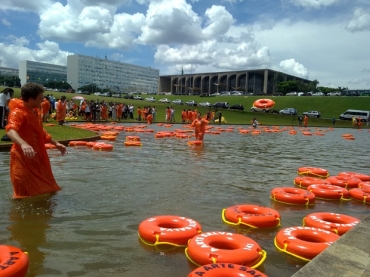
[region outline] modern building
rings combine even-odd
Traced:
[[[248,70],[224,72],[202,73],[176,75],[160,76],[159,87],[159,92],[170,92],[173,94],[211,94],[224,91],[240,91],[245,93],[262,94],[271,94],[275,92],[275,89],[278,82],[283,81],[298,80],[307,83],[312,82],[309,80],[269,69],[257,69],[255,70]]]
[[[18,77],[19,73],[19,70],[17,69],[12,68],[0,67],[0,74],[1,76],[5,76],[14,77],[14,76]]]
[[[136,92],[140,93],[144,92],[151,93],[156,93],[158,90],[159,70],[148,67],[139,66],[100,58],[81,55],[69,55],[67,58],[67,75],[68,83],[76,90],[81,87],[91,85],[97,86],[102,89],[110,89],[119,92]]]
[[[58,65],[38,62],[25,60],[19,62],[19,76],[22,85],[28,82],[32,82],[42,84],[42,85],[48,82],[67,82],[67,67],[65,66]]]

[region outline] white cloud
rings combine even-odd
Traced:
[[[328,6],[341,2],[341,0],[282,0],[282,3],[295,5],[295,6],[307,8],[316,8],[316,9]]]
[[[289,73],[293,75],[298,75],[304,77],[302,78],[307,78],[309,77],[309,73],[307,69],[304,66],[293,59],[288,59],[280,62],[279,66],[285,71],[283,72]]]
[[[352,20],[350,21],[346,27],[346,29],[352,32],[361,31],[369,31],[370,29],[370,12],[365,10],[361,8],[356,8]]]
[[[207,38],[213,38],[216,36],[223,35],[228,31],[230,27],[234,22],[233,16],[222,6],[217,6],[213,5],[212,7],[206,10],[205,15],[208,17],[208,21],[206,25],[207,25],[202,32],[206,39]]]
[[[8,27],[10,27],[12,25],[8,20],[4,18],[4,19],[1,20],[2,24]]]
[[[23,0],[2,0],[0,6],[0,10],[5,10],[3,11],[10,10],[21,11],[25,12],[27,11],[38,12],[45,9],[53,4],[51,0],[39,0],[35,1]]]

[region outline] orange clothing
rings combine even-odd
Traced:
[[[12,99],[9,104],[10,109],[9,122],[6,127],[6,131],[13,129],[19,134],[21,138],[27,142],[37,153],[34,158],[27,158],[19,145],[13,144],[10,153],[10,176],[13,187],[13,198],[21,198],[41,194],[55,192],[62,189],[57,184],[54,178],[51,167],[49,158],[44,144],[50,142],[51,137],[43,128],[41,120],[41,113],[39,109],[30,110],[23,105],[23,101],[19,99]]]
[[[166,119],[169,123],[171,119],[171,109],[166,109]]]
[[[45,97],[43,101],[41,104],[41,109],[42,115],[44,115],[48,113],[50,109],[51,106],[49,100],[48,101]]]
[[[186,111],[182,111],[181,118],[182,118],[182,122],[185,122],[187,118],[187,114]]]
[[[153,120],[153,118],[152,114],[148,114],[146,118],[147,124],[152,124]]]
[[[210,122],[203,118],[201,119],[196,118],[193,122],[192,121],[191,127],[195,127],[195,136],[196,140],[203,140],[204,135],[205,131],[205,126]]]
[[[123,110],[123,105],[121,104],[119,104],[116,109],[116,115],[118,119],[121,119]]]
[[[192,122],[193,121],[192,118],[193,115],[191,114],[193,114],[192,111],[188,110],[187,113],[187,117],[188,123]]]
[[[137,111],[138,116],[141,116],[142,112],[140,108],[138,108]]]
[[[56,108],[56,112],[57,116],[56,120],[59,121],[64,121],[66,116],[66,109],[67,101],[62,102],[60,99],[57,103]]]
[[[308,125],[308,117],[306,114],[303,119],[303,124],[306,128]]]
[[[103,120],[107,120],[108,118],[108,112],[107,107],[106,105],[102,105],[101,108],[101,117]]]

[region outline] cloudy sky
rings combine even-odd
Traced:
[[[62,65],[66,65],[66,56],[70,54],[81,54],[141,65],[160,69],[160,75],[180,74],[182,67],[185,73],[225,71],[268,68],[319,81],[319,86],[344,87],[351,89],[370,88],[370,0],[364,0],[62,0],[58,1],[48,0],[1,0],[0,9],[0,66],[5,67],[18,68],[18,62],[22,60],[31,60]]]

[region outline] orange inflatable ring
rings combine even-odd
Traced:
[[[207,232],[195,236],[188,241],[188,246],[185,250],[185,253],[188,259],[193,263],[197,265],[203,265],[211,263],[233,263],[247,266],[255,268],[262,264],[266,257],[266,252],[253,240],[243,235],[226,232]]]
[[[109,151],[113,150],[113,146],[110,144],[100,143],[96,143],[93,145],[93,149],[96,150],[105,151]]]
[[[319,254],[340,237],[340,236],[332,232],[317,228],[311,227],[303,227],[297,226],[281,229],[277,234],[274,241],[275,246],[281,251],[288,254],[303,260],[309,261]]]
[[[276,210],[266,207],[255,205],[236,205],[222,210],[222,218],[225,223],[233,225],[245,225],[254,228],[268,228],[280,226],[280,214]]]
[[[316,184],[326,184],[330,185],[331,184],[327,181],[316,177],[302,176],[297,176],[294,180],[294,184],[302,188],[302,187],[306,188],[311,185]]]
[[[253,104],[253,106],[260,109],[271,108],[275,105],[275,102],[273,100],[269,99],[260,99],[256,100]]]
[[[203,141],[199,140],[189,140],[188,143],[188,145],[200,146],[203,145]]]
[[[357,178],[351,177],[349,175],[349,177],[341,175],[339,177],[339,175],[337,176],[331,176],[326,179],[329,182],[333,185],[334,185],[346,188],[348,189],[353,188],[357,188],[359,183],[361,183],[361,180]]]
[[[29,264],[29,259],[27,253],[22,251],[18,248],[11,246],[4,245],[0,245],[0,272],[2,277],[22,277],[26,275],[28,270]]]
[[[149,218],[141,222],[139,226],[139,237],[144,243],[152,246],[156,245],[165,244],[177,246],[186,246],[189,239],[193,238],[197,234],[201,233],[201,226],[199,223],[192,219],[184,217],[169,215],[158,216]]]
[[[139,141],[142,139],[138,136],[126,136],[126,141]]]
[[[370,181],[370,175],[368,175],[356,172],[341,172],[337,175],[340,176],[346,176],[357,178],[364,182]]]
[[[98,142],[92,141],[90,142],[86,142],[86,146],[92,148],[93,148],[93,146]]]
[[[46,143],[45,146],[46,149],[56,149],[56,146],[50,143]]]
[[[300,167],[299,169],[298,167],[297,173],[300,175],[304,175],[314,177],[327,178],[329,175],[328,170],[320,168],[310,167]]]
[[[118,132],[106,131],[108,132],[103,132],[102,135],[105,136],[118,136],[119,134],[119,132]]]
[[[303,220],[303,226],[314,227],[333,232],[339,235],[342,235],[348,231],[360,222],[360,220],[354,217],[342,214],[338,214],[325,212],[320,212],[316,213],[313,213],[306,216]]]
[[[315,195],[312,193],[306,190],[298,188],[283,187],[281,188],[275,188],[271,190],[271,196],[270,198],[275,201],[288,204],[299,205],[313,205],[315,201]]]
[[[139,141],[125,141],[124,144],[126,146],[142,146],[142,143]]]
[[[116,136],[115,136],[109,135],[111,136],[101,136],[99,137],[103,140],[114,141],[116,140]]]
[[[358,184],[358,188],[360,188],[366,190],[370,190],[370,182],[361,182]]]
[[[200,277],[198,276],[207,277],[223,277],[227,276],[228,277],[266,277],[268,276],[255,269],[248,267],[240,265],[229,263],[219,263],[215,264],[210,264],[202,266],[196,269],[189,274],[188,277]]]
[[[342,187],[328,184],[314,184],[307,187],[307,190],[313,193],[318,198],[329,200],[350,200],[350,196],[348,190]]]
[[[357,200],[361,201],[366,204],[370,204],[370,189],[364,188],[366,189],[360,188],[353,188],[355,189],[351,189],[349,192],[352,198],[356,199]]]
[[[86,146],[86,143],[88,142],[84,141],[71,141],[67,144],[70,146]]]

